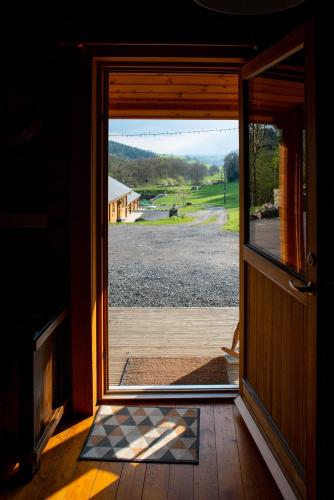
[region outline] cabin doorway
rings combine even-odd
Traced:
[[[239,188],[238,121],[220,120],[152,120],[110,119],[108,141],[108,208],[117,201],[117,206],[126,206],[126,211],[108,223],[108,386],[109,391],[149,390],[158,386],[163,390],[212,389],[237,389],[239,356],[237,342],[233,342],[239,319]]]
[[[104,300],[104,387],[108,394],[126,394],[138,392],[210,392],[230,396],[238,392],[238,350],[234,342],[234,355],[221,349],[231,349],[239,319],[238,304],[239,245],[237,231],[239,211],[238,177],[238,79],[235,71],[205,73],[180,69],[159,72],[146,69],[130,73],[109,68],[104,75],[107,91],[108,127],[104,129],[103,178],[101,182],[105,202],[100,211],[105,220],[110,211],[107,207],[116,202],[118,206],[124,204],[126,212],[117,215],[118,224],[106,224],[105,241],[101,256],[104,263],[103,279],[107,290]],[[199,141],[208,141],[215,132],[222,144],[233,134],[234,146],[221,147],[219,165],[194,158],[183,158],[167,150],[154,154],[155,159],[138,159],[148,165],[134,167],[134,161],[119,154],[110,154],[112,142],[117,149],[125,138],[131,120],[138,121],[152,123],[151,132],[157,131],[157,121],[163,122],[163,134],[155,137],[157,145],[167,136],[171,125],[184,142],[196,134]],[[153,279],[149,269],[145,280],[135,279],[150,259],[160,259],[160,268]],[[226,238],[225,250],[229,267],[220,262],[212,273],[214,259],[219,260],[218,240]],[[134,367],[140,367],[147,362],[152,365],[151,375],[157,370],[156,377],[138,378]],[[165,274],[180,278],[176,285],[169,286],[159,271],[167,266]],[[214,245],[197,235],[211,229],[215,234]],[[225,275],[225,289],[229,289],[233,300],[226,301],[220,287]],[[153,162],[158,158],[161,170],[157,178],[152,179]],[[132,287],[125,285],[130,270],[134,276]],[[159,369],[162,375],[170,369],[173,375],[166,380],[159,376]],[[188,273],[179,274],[177,269],[188,264]],[[117,135],[112,128],[114,122],[119,122],[117,134],[124,137],[110,137]],[[168,244],[165,252],[161,246],[161,234]],[[229,153],[230,164],[225,169],[223,160]],[[206,298],[201,288],[206,288],[212,296]],[[182,301],[175,297],[183,287]],[[131,168],[141,177],[139,182],[131,172]],[[138,136],[145,134],[143,127],[136,132]],[[128,140],[128,146],[147,151],[147,147],[130,146]],[[152,289],[148,294],[147,285],[151,279]],[[129,255],[132,263],[122,262]],[[144,281],[146,290],[142,290],[140,286]],[[151,302],[154,295],[159,299],[155,302]],[[124,231],[124,239],[118,237]],[[123,246],[126,239],[129,246]],[[200,246],[196,255],[196,245]]]

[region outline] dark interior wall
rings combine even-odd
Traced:
[[[18,214],[15,225],[21,226],[24,222],[20,214],[39,214],[47,217],[46,227],[34,228],[34,219],[30,218],[24,223],[26,227],[7,229],[1,232],[6,244],[2,246],[5,256],[2,262],[6,285],[8,306],[17,311],[21,308],[28,309],[41,301],[52,303],[55,298],[59,302],[68,301],[68,247],[69,219],[68,215],[69,197],[68,179],[70,170],[71,124],[70,78],[66,67],[67,61],[41,57],[36,51],[32,57],[22,49],[19,60],[5,60],[2,68],[1,89],[3,110],[1,124],[1,164],[0,205],[2,214]]]
[[[326,459],[333,448],[334,440],[331,432],[328,432],[328,417],[333,385],[333,377],[332,373],[334,346],[333,328],[334,274],[333,246],[331,238],[333,225],[331,221],[334,210],[334,198],[333,194],[334,184],[333,151],[333,115],[334,109],[332,96],[333,88],[333,80],[329,75],[329,62],[332,56],[333,38],[332,20],[326,15],[325,9],[316,19],[316,32],[315,47],[316,69],[315,73],[316,87],[316,109],[317,131],[316,135],[317,157],[318,213],[321,214],[318,220],[318,288],[317,292],[318,302],[317,389],[317,440],[318,444],[317,473],[318,498],[329,498],[332,487],[332,472],[331,461]]]
[[[287,11],[265,16],[230,16],[211,11],[200,6],[192,0],[170,0],[166,2],[128,0],[123,2],[96,2],[87,4],[74,2],[38,5],[31,2],[19,7],[7,7],[8,13],[3,12],[1,22],[8,41],[15,42],[22,40],[45,45],[59,42],[88,41],[167,43],[226,43],[230,44],[255,43],[261,48],[284,34],[301,22],[312,10],[312,2],[308,0],[303,4]]]
[[[256,46],[260,49],[269,44],[303,21],[309,10],[308,4],[284,13],[252,19],[219,14],[202,8],[191,0],[172,0],[163,4],[151,0],[143,2],[103,3],[68,5],[57,4],[54,8],[30,5],[8,8],[1,15],[2,57],[2,73],[0,98],[2,110],[1,131],[1,157],[2,169],[0,189],[0,205],[2,213],[23,212],[47,213],[48,219],[47,229],[6,231],[4,235],[6,244],[3,274],[8,294],[9,305],[15,309],[19,298],[20,306],[41,300],[67,302],[70,295],[69,285],[70,259],[69,245],[71,167],[76,156],[74,149],[80,147],[80,140],[73,141],[82,114],[90,108],[89,95],[74,109],[74,103],[80,92],[78,86],[91,84],[78,79],[80,64],[87,65],[89,56],[75,46],[78,42],[153,43],[217,43]],[[76,188],[80,189],[80,166],[75,164]],[[89,129],[82,139],[87,146]],[[124,52],[133,53],[134,48],[128,47]],[[250,48],[249,55],[257,51]]]

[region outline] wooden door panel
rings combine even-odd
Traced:
[[[307,25],[243,66],[240,77],[240,106],[241,110],[240,133],[240,191],[241,195],[240,252],[241,265],[240,328],[241,373],[240,394],[297,497],[314,499],[315,483],[314,467],[315,453],[315,413],[316,265],[316,205],[314,139],[314,111],[308,101],[313,102],[312,69],[309,49],[312,43],[311,28]],[[263,87],[271,89],[273,80],[278,90],[265,103],[262,97]],[[268,207],[271,202],[272,215],[258,216],[260,206]],[[290,90],[298,87],[298,95],[296,99]],[[311,253],[314,258],[307,257]]]
[[[255,318],[247,327],[246,334],[246,341],[249,351],[247,355],[247,370],[244,376],[250,384],[282,435],[282,439],[285,439],[303,468],[306,464],[305,447],[306,434],[302,432],[305,427],[305,406],[307,395],[307,386],[304,382],[307,378],[306,351],[306,345],[304,338],[306,308],[252,266],[248,265],[247,306],[249,313],[253,318],[253,310]]]

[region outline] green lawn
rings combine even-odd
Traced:
[[[149,221],[142,221],[136,222],[136,224],[143,225],[164,225],[179,224],[192,222],[194,219],[194,217],[185,216],[187,217],[174,217]]]
[[[212,184],[204,185],[198,190],[191,190],[191,185],[179,186],[171,186],[163,187],[155,185],[149,185],[136,188],[136,191],[148,194],[156,195],[162,192],[166,192],[167,196],[161,197],[153,202],[158,208],[163,207],[170,208],[174,203],[179,209],[179,214],[184,216],[205,208],[209,206],[224,207],[227,209],[228,217],[228,221],[222,229],[235,232],[239,231],[239,182],[232,182],[227,184],[226,204],[224,204],[224,184]],[[183,219],[175,219],[174,222],[169,222],[170,218],[157,221],[145,221],[145,224],[157,225],[160,224],[172,224],[186,222],[190,221]],[[220,173],[213,176],[209,176],[206,178],[215,181],[220,180]],[[191,205],[186,206],[186,203],[191,203]]]
[[[235,232],[239,232],[239,207],[234,207],[236,208],[228,208],[228,221],[223,227],[224,230]]]
[[[233,182],[228,185],[228,191],[226,207],[227,210],[228,220],[227,222],[222,229],[234,232],[239,232],[239,182]]]
[[[193,212],[206,208],[210,206],[226,207],[228,214],[228,222],[224,225],[224,229],[235,232],[239,231],[239,182],[232,182],[227,185],[226,204],[224,204],[224,184],[210,185],[204,185],[197,191],[192,191],[190,186],[185,186],[184,189],[185,194],[184,201],[178,192],[171,192],[165,197],[158,198],[154,203],[157,207],[161,207],[165,206],[170,207],[174,204],[179,207],[179,213],[184,215]],[[182,201],[192,203],[192,205],[186,206],[182,206]],[[180,188],[174,187],[172,188],[176,191]]]
[[[222,179],[222,174],[219,172],[212,175],[209,175],[204,178],[205,183],[207,183],[209,181],[213,182],[217,181],[221,181]]]

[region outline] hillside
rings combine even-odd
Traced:
[[[118,142],[109,140],[108,145],[108,149],[109,155],[113,155],[129,159],[136,159],[156,157],[155,153],[138,148],[119,143]]]
[[[227,155],[217,155],[203,154],[199,154],[197,155],[185,155],[183,158],[188,161],[190,160],[197,161],[204,163],[208,165],[216,165],[221,166],[224,162],[224,157]]]
[[[151,184],[157,184],[162,187],[170,185],[183,184],[190,182],[194,184],[200,184],[208,173],[207,167],[199,162],[189,162],[173,157],[164,157],[156,155],[155,157],[130,159],[114,155],[109,155],[108,164],[108,169],[109,175],[126,184],[136,187]]]

